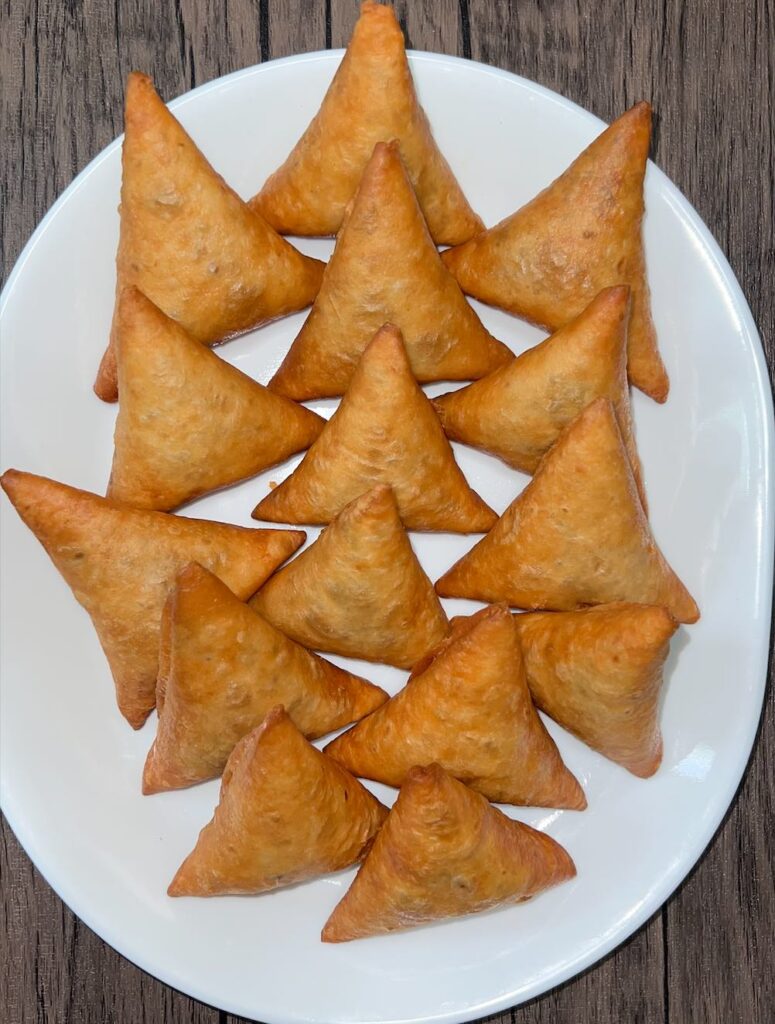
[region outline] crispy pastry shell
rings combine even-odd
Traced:
[[[395,498],[388,486],[378,486],[347,505],[311,546],[268,581],[250,602],[252,607],[295,641],[313,649],[409,668],[447,635],[448,621],[431,584],[417,560],[398,513]]]
[[[167,892],[172,896],[211,896],[229,894],[259,894],[343,869],[363,858],[388,811],[354,778],[308,743],[280,705],[268,714],[264,722],[238,743],[228,760],[222,781],[219,802],[211,822],[201,831],[195,847],[178,870]]]
[[[324,942],[341,942],[411,928],[427,923],[519,903],[574,876],[577,870],[566,850],[548,836],[506,816],[479,795],[444,772],[438,765],[412,768],[389,815],[351,887],[333,911],[321,934]]]
[[[644,210],[643,187],[651,134],[651,107],[641,101],[607,128],[545,191],[497,225],[442,256],[466,293],[554,331],[572,319],[605,287],[629,284],[633,298],[628,337],[628,370],[631,383],[659,402],[665,402],[670,383],[658,349],[652,316],[641,229]]]
[[[93,494],[32,474],[8,469],[0,482],[22,519],[39,540],[80,603],[90,615],[113,674],[119,710],[134,728],[140,728],[154,706],[159,657],[160,620],[164,603],[178,571],[194,559],[216,574],[239,598],[247,599],[306,538],[302,531],[249,529],[220,523],[173,516],[159,512],[132,509]]]

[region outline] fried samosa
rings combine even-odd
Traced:
[[[601,396],[611,399],[641,497],[645,501],[640,462],[635,444],[627,376],[627,328],[630,312],[629,288],[623,286],[604,290],[573,320],[550,337],[486,377],[450,394],[432,400],[448,438],[492,453],[514,468],[531,475],[561,432],[591,401]]]
[[[587,803],[579,783],[567,768],[533,705],[527,685],[516,627],[512,616],[504,606],[490,606],[470,618],[425,664],[419,674],[413,674],[404,689],[366,718],[327,745],[326,752],[354,774],[399,787],[413,766],[438,762],[446,771],[492,800],[511,804],[583,809]]]
[[[599,753],[643,778],[653,775],[662,761],[662,741],[658,717],[664,665],[669,651],[670,640],[678,625],[672,615],[662,607],[616,602],[575,612],[526,613],[515,616],[528,682],[536,706]]]
[[[131,73],[127,83],[122,169],[119,246],[116,261],[118,298],[125,287],[133,285],[202,344],[213,344],[310,305],[318,291],[324,264],[301,254],[282,238],[222,180],[160,98],[146,74]],[[116,401],[118,391],[116,349],[120,334],[120,321],[114,316],[109,347],[104,355],[95,384],[96,395],[107,401]]]
[[[418,103],[404,47],[403,34],[391,6],[368,2],[361,4],[361,13],[344,57],[316,115],[282,166],[272,174],[251,204],[278,232],[295,235],[331,235],[337,232],[375,144],[397,138],[431,234],[438,244],[454,245],[465,241],[484,226],[470,207],[449,166],[434,141],[426,115]]]
[[[465,555],[436,584],[437,593],[446,597],[467,597],[485,601],[501,601],[524,609],[573,610],[589,605],[627,601],[665,606],[679,622],[695,622],[699,616],[697,605],[657,547],[639,497],[613,409],[609,400],[600,397],[571,423],[543,459],[530,483],[506,510],[492,530]]]
[[[387,694],[380,688],[336,666],[293,642],[237,598],[220,579],[194,562],[180,572],[165,605],[161,631],[160,664],[156,701],[159,718],[156,738],[146,761],[143,782],[144,794],[185,787],[220,775],[236,742],[258,725],[275,705],[281,702],[301,732],[312,740],[360,719],[387,700]]]
[[[314,413],[271,392],[195,340],[137,290],[129,287],[120,295],[117,315],[121,338],[118,350],[118,376],[121,397],[114,438],[114,456],[107,496],[135,507],[169,511],[200,495],[250,477],[310,446],[322,429],[325,421]]]
[[[159,659],[160,622],[165,600],[178,571],[194,559],[216,574],[240,598],[247,599],[290,554],[304,542],[305,534],[301,531],[248,529],[230,525],[129,508],[108,499],[32,474],[9,469],[0,479],[0,483],[24,522],[37,537],[80,603],[90,615],[113,674],[119,710],[134,728],[140,728],[154,706]]]
[[[550,837],[504,815],[481,796],[434,765],[411,768],[394,805],[349,890],[335,908],[321,934],[324,942],[342,942],[419,926],[424,924],[519,903],[576,875],[575,865],[566,851]]]
[[[254,518],[283,523],[325,524],[331,521],[348,503],[378,483],[391,486],[406,529],[460,532],[487,531],[497,520],[497,516],[469,486],[456,462],[435,410],[413,377],[399,329],[387,324],[380,329],[363,354],[343,400],[296,470],[256,506]]]
[[[643,186],[651,135],[651,107],[641,101],[607,128],[558,179],[522,208],[492,228],[442,256],[466,293],[554,331],[572,319],[605,287],[629,284],[633,298],[628,337],[628,370],[630,382],[657,401],[665,402],[670,384],[659,352],[650,307],[650,299],[641,228],[644,211]]]
[[[442,261],[429,234],[395,142],[377,144],[365,170],[351,209],[340,231],[317,298],[301,330],[268,387],[296,401],[344,394],[363,352],[376,331],[385,323],[393,323],[402,331],[413,373],[418,381],[469,380],[481,377],[514,358],[511,351],[487,332]]]
[[[252,607],[288,636],[307,647],[408,669],[444,638],[448,631],[448,620],[428,578],[420,566],[400,518],[393,493],[388,486],[378,486],[349,504],[320,535],[316,542],[268,581],[250,602]]]
[[[272,710],[261,724],[239,742],[230,756],[223,775],[219,802],[211,822],[201,831],[195,847],[178,870],[168,890],[170,896],[210,896],[230,894],[256,894],[284,887],[350,866],[363,858],[388,811],[352,776],[313,747],[301,734],[281,705]]]

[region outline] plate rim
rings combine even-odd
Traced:
[[[775,420],[770,377],[761,336],[741,286],[718,242],[686,196],[650,158],[649,174],[655,177],[673,212],[699,241],[732,307],[753,358],[756,391],[762,412],[763,472],[759,490],[760,520],[755,542],[761,572],[763,620],[768,624],[758,638],[759,711],[741,744],[732,781],[715,800],[695,849],[686,860],[674,861],[652,899],[637,909],[621,928],[591,949],[583,952],[554,975],[548,987],[541,979],[515,993],[502,995],[460,1011],[448,1011],[422,1017],[379,1019],[380,1024],[464,1024],[542,996],[601,962],[636,933],[663,906],[700,863],[731,810],[747,774],[761,726],[769,676],[770,645],[773,631],[773,581],[775,573],[775,476],[772,456],[775,443]],[[178,972],[147,962],[140,951],[129,954],[110,926],[95,923],[96,914],[77,911],[78,895],[47,861],[33,828],[26,828],[5,773],[0,773],[0,810],[35,868],[72,913],[115,951],[148,974],[180,992],[213,1007],[210,997],[200,985],[180,977]],[[83,187],[97,167],[123,143],[123,132],[86,164],[48,209],[21,250],[0,294],[0,332],[4,313],[27,262],[60,209],[76,191]],[[411,63],[435,63],[472,68],[479,73],[516,82],[522,89],[582,116],[592,127],[603,128],[606,122],[558,92],[515,73],[471,59],[429,51],[406,50]],[[246,67],[211,80],[174,98],[167,105],[173,112],[202,94],[222,88],[224,84],[262,73],[267,67],[339,60],[346,50],[339,48],[295,54]],[[285,1011],[270,1024],[312,1024],[313,1018]],[[253,1009],[225,999],[220,1009],[252,1019]]]

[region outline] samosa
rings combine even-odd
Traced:
[[[641,497],[645,501],[640,462],[635,444],[627,376],[627,326],[630,314],[630,294],[626,285],[603,290],[576,318],[540,343],[486,377],[432,401],[448,437],[495,455],[512,467],[531,475],[561,432],[592,400],[602,396],[611,399]]]
[[[575,866],[567,851],[550,837],[518,821],[513,821],[479,795],[434,765],[411,768],[394,805],[351,886],[330,916],[320,936],[326,942],[342,942],[419,926],[423,924],[520,903],[576,875]]]
[[[459,532],[487,531],[498,517],[469,486],[458,465],[432,405],[413,377],[400,331],[389,324],[379,330],[363,354],[343,400],[296,470],[256,506],[253,517],[275,522],[319,524],[330,522],[349,502],[377,484],[387,484],[393,489],[402,521],[408,529]]]
[[[441,259],[430,236],[395,142],[377,144],[365,169],[309,316],[269,385],[270,389],[297,401],[344,394],[351,380],[359,359],[375,332],[385,323],[393,323],[402,331],[413,373],[419,382],[477,379],[514,358],[511,351],[487,332]]]
[[[211,896],[229,894],[259,894],[343,869],[363,858],[388,811],[353,777],[313,747],[301,734],[281,705],[268,714],[263,723],[238,742],[229,759],[222,780],[219,802],[211,822],[200,833],[195,847],[180,867],[167,891],[172,896]]]
[[[242,737],[256,727],[273,707],[281,702],[300,731],[311,740],[358,720],[387,700],[387,694],[380,688],[336,666],[293,642],[237,598],[220,579],[194,562],[180,572],[166,602],[162,620],[159,676],[156,690],[159,719],[156,738],[146,761],[142,787],[145,793],[185,787],[220,775],[233,748]]]
[[[551,185],[515,213],[463,245],[445,252],[442,258],[465,292],[487,303],[498,306],[553,331],[577,316],[604,287],[629,284],[633,298],[628,337],[628,370],[631,383],[659,402],[665,402],[670,384],[658,348],[650,307],[650,297],[641,231],[644,212],[643,186],[651,135],[651,107],[642,101],[616,120]]]
[[[125,286],[136,286],[156,305],[200,342],[211,345],[308,306],[318,292],[324,264],[299,253],[255,212],[217,174],[161,99],[147,76],[134,71],[127,81],[120,214],[120,234],[116,261],[118,301]],[[96,395],[107,401],[116,401],[118,391],[116,353],[122,323],[114,316],[109,347],[104,355],[95,384]]]
[[[80,603],[90,615],[113,674],[119,710],[134,728],[140,728],[153,708],[159,662],[160,619],[166,598],[179,569],[195,560],[217,575],[239,598],[247,599],[290,554],[303,543],[306,535],[302,531],[249,529],[220,523],[173,516],[159,512],[132,509],[105,498],[32,474],[9,469],[0,479],[0,483],[24,522],[37,537]]]
[[[699,617],[698,606],[658,549],[637,492],[634,477],[610,401],[600,397],[573,421],[542,460],[533,478],[502,515],[492,530],[444,574],[435,587],[444,597],[467,597],[485,601],[503,601],[520,609],[573,610],[589,605],[626,601],[665,606],[679,622],[695,622]]]
[[[320,433],[325,421],[313,412],[275,394],[219,358],[158,309],[136,288],[128,288],[119,296],[117,318],[119,325],[118,376],[121,399],[114,435],[114,456],[107,496],[135,507],[169,511],[200,495],[250,477],[308,447]]]
[[[372,489],[346,506],[308,549],[273,576],[249,602],[253,608],[293,640],[311,648],[408,669],[447,635],[448,621],[432,585],[419,564],[401,520],[391,488],[383,485]]]
[[[340,228],[347,204],[354,193],[375,144],[397,138],[431,234],[437,244],[454,245],[465,241],[484,226],[471,208],[449,166],[433,139],[428,119],[418,102],[405,51],[403,35],[392,7],[367,1],[361,5],[361,12],[345,54],[319,110],[282,166],[272,174],[251,204],[278,232],[295,235],[334,235]]]
[[[664,664],[669,652],[670,640],[678,625],[672,615],[662,607],[616,602],[574,612],[525,613],[515,616],[528,682],[536,706],[598,752],[643,778],[654,774],[662,761],[662,741],[658,716]]]
[[[366,718],[328,744],[326,752],[354,774],[399,787],[413,766],[435,763],[494,802],[584,810],[587,803],[580,785],[564,764],[558,750],[535,709],[527,685],[516,626],[505,606],[490,606],[470,618],[424,664],[399,693]]]

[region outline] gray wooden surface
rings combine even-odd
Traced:
[[[400,0],[397,6],[411,46],[467,56],[513,70],[553,88],[609,121],[639,98],[650,98],[657,112],[654,158],[691,200],[726,252],[752,307],[772,367],[775,350],[775,232],[773,226],[773,118],[775,110],[775,0],[519,0]],[[40,218],[76,173],[121,130],[123,81],[133,67],[150,72],[166,99],[239,67],[295,52],[344,45],[357,13],[351,0],[0,0],[0,242],[5,276]],[[762,729],[740,795],[702,862],[664,908],[624,946],[586,974],[538,1000],[492,1019],[522,1024],[731,1024],[767,1024],[775,1018],[773,831],[775,721],[771,688]],[[74,917],[44,883],[3,822],[1,849],[0,1020],[15,1024],[238,1024],[236,1019],[171,990],[121,958]]]

